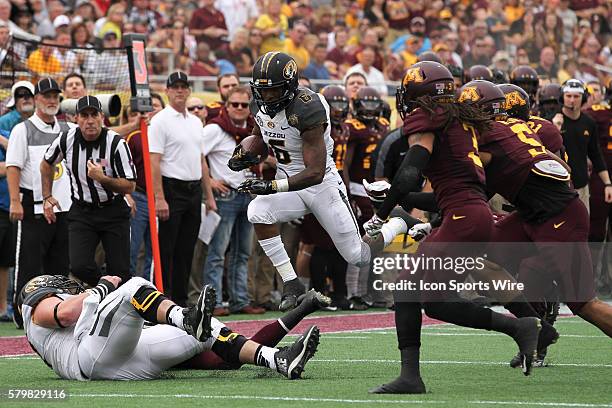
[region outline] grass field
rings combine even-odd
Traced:
[[[362,406],[367,407],[427,406],[446,407],[509,407],[513,406],[578,407],[612,407],[612,342],[595,328],[577,318],[563,318],[557,323],[562,338],[549,351],[549,367],[535,369],[531,377],[524,377],[520,371],[509,368],[508,362],[516,350],[512,340],[498,334],[446,325],[427,326],[423,328],[422,375],[428,388],[428,394],[415,396],[379,396],[367,394],[367,389],[396,377],[399,367],[394,329],[343,332],[323,334],[317,354],[309,364],[302,380],[289,381],[262,368],[246,367],[238,371],[170,371],[160,380],[140,382],[75,382],[60,380],[37,356],[0,357],[0,388],[63,388],[70,396],[62,402],[10,402],[0,399],[0,406],[37,407],[125,407],[224,406],[258,408],[315,406],[328,407]],[[20,334],[8,324],[1,324],[0,336]]]

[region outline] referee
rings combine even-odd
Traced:
[[[101,276],[94,261],[94,256],[97,245],[101,241],[106,254],[107,275],[120,276],[125,283],[130,277],[130,210],[124,198],[125,194],[133,193],[135,186],[136,173],[127,143],[120,135],[102,126],[104,118],[100,101],[95,96],[84,96],[77,101],[77,127],[61,134],[48,148],[40,165],[43,198],[44,215],[49,223],[55,222],[54,207],[59,207],[58,201],[51,195],[55,164],[65,159],[69,166],[72,190],[72,205],[68,214],[69,232],[69,257],[73,275],[94,287]]]

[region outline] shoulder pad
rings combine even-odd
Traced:
[[[361,130],[366,129],[366,126],[362,122],[355,118],[351,119],[348,119],[344,122],[350,127],[348,128],[353,128],[356,130]]]
[[[322,96],[308,89],[303,88],[299,88],[298,92],[292,103],[285,111],[288,123],[299,130],[304,131],[322,125],[329,123],[329,116],[321,100]]]
[[[381,126],[387,126],[387,128],[390,124],[390,123],[386,118],[382,117],[380,117],[379,120],[379,124],[383,125]]]
[[[541,117],[533,115],[532,114],[529,118],[529,120],[536,120],[548,122],[549,121]]]

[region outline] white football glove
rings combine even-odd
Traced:
[[[408,235],[412,237],[417,242],[423,239],[431,233],[432,229],[432,227],[430,223],[418,223],[420,224],[416,224],[408,231]]]
[[[391,185],[388,181],[382,180],[371,183],[367,182],[367,180],[363,179],[362,182],[367,194],[372,202],[376,204],[380,204],[384,201],[389,190]]]
[[[371,219],[364,223],[363,227],[367,235],[374,238],[380,234],[382,226],[386,222],[380,218],[375,214]]]

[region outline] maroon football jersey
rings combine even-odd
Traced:
[[[612,168],[612,109],[610,106],[602,104],[598,104],[592,106],[585,112],[594,119],[597,124],[600,144],[603,155],[609,169]]]
[[[431,119],[429,114],[418,107],[405,117],[403,131],[404,135],[409,136],[415,133],[432,132],[436,135],[432,153],[428,164],[423,173],[431,182],[439,206],[445,212],[450,209],[472,204],[476,201],[486,201],[485,186],[485,175],[482,163],[478,153],[477,133],[471,126],[453,121],[444,132],[443,125],[446,120],[441,111]]]
[[[340,126],[332,125],[331,132],[331,136],[334,142],[333,158],[336,165],[336,168],[340,171],[342,171],[346,154],[347,147],[347,143],[349,138],[349,127],[346,123],[342,123]]]
[[[485,131],[480,135],[479,146],[481,152],[486,152],[492,155],[492,160],[486,167],[486,184],[489,191],[500,194],[512,203],[527,179],[535,164],[540,161],[554,159],[546,151],[541,141],[536,133],[532,131],[528,124],[518,119],[510,119],[506,121],[493,122],[490,130]]]
[[[545,148],[551,152],[556,153],[562,150],[563,146],[563,139],[559,130],[552,122],[537,116],[530,116],[529,121],[526,122],[532,132],[536,134]]]
[[[367,125],[357,119],[350,119],[346,121],[349,131],[348,145],[354,145],[355,148],[353,158],[349,170],[349,176],[351,181],[361,184],[364,178],[369,182],[374,181],[373,174],[374,163],[372,161],[371,155],[375,150],[379,142],[388,130],[389,122],[385,118],[381,118],[371,125]]]

